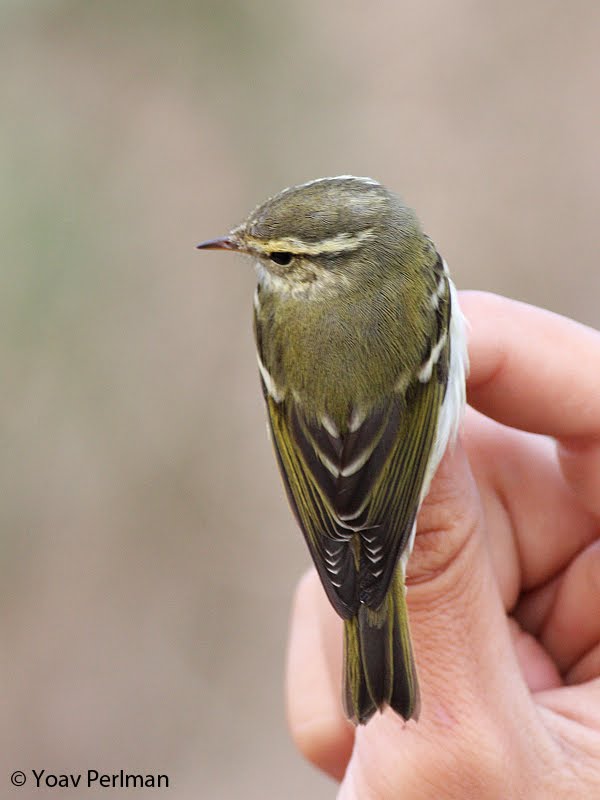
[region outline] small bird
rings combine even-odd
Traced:
[[[455,437],[465,403],[465,378],[468,367],[465,324],[446,265],[411,209],[395,194],[371,178],[342,176],[319,179],[285,189],[256,208],[243,223],[223,237],[203,242],[197,248],[231,250],[253,257],[259,281],[254,296],[254,328],[259,369],[273,444],[287,494],[327,596],[344,623],[344,663],[343,704],[349,720],[363,724],[388,705],[406,720],[419,717],[420,700],[405,599],[405,568],[414,542],[417,514],[448,443]]]

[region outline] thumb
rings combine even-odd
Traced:
[[[407,598],[411,630],[421,685],[422,720],[463,718],[467,711],[509,691],[512,695],[521,675],[512,644],[505,611],[499,592],[485,538],[484,519],[478,492],[463,446],[458,442],[445,453],[419,515],[415,543],[407,568]],[[523,697],[529,698],[525,684],[521,680]]]

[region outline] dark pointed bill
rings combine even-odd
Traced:
[[[238,241],[229,236],[221,237],[204,241],[196,245],[196,249],[212,249],[235,250],[239,250],[240,248]]]

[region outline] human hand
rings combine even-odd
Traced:
[[[461,306],[471,325],[469,404],[460,441],[445,455],[419,516],[418,531],[407,574],[410,622],[421,686],[422,709],[419,722],[406,724],[389,709],[358,729],[344,719],[340,698],[342,666],[341,622],[328,603],[313,569],[299,584],[292,620],[287,683],[289,723],[296,744],[308,759],[342,783],[338,798],[450,799],[600,797],[600,401],[600,333],[548,312],[492,295],[470,292],[461,293]]]

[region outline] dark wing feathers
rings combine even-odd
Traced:
[[[403,404],[400,398],[395,398],[383,408],[373,411],[356,432],[349,435],[349,447],[344,443],[344,460],[342,470],[346,469],[362,455],[371,452],[368,460],[351,475],[347,475],[337,484],[334,502],[335,511],[341,521],[355,528],[363,528],[367,523],[369,515],[369,501],[373,488],[394,445],[400,415]]]
[[[437,417],[444,387],[435,380],[424,384],[418,383],[413,386],[413,396],[407,405],[408,410],[400,417],[400,424],[396,432],[395,446],[376,483],[370,498],[368,523],[372,526],[362,534],[364,545],[361,549],[360,576],[360,600],[370,607],[377,608],[383,600],[388,589],[398,559],[409,542],[421,498],[421,493],[437,426]]]
[[[410,536],[420,501],[420,495],[437,425],[437,415],[444,386],[433,380],[426,383],[417,382],[407,391],[406,402],[399,396],[390,397],[386,404],[368,416],[355,431],[336,437],[323,426],[305,418],[300,407],[289,395],[279,403],[268,397],[267,403],[274,444],[290,502],[307,541],[312,557],[331,602],[343,618],[354,616],[361,601],[374,609],[380,605],[389,587],[395,565]]]
[[[288,419],[285,401],[279,404],[267,395],[268,414],[275,450],[290,504],[303,532],[315,565],[332,605],[343,618],[351,618],[358,608],[357,585],[357,572],[351,547],[348,542],[348,535],[340,537],[338,528],[315,477],[304,462],[301,446],[297,444]]]
[[[292,403],[291,416],[294,422],[293,431],[302,430],[298,443],[309,467],[327,497],[328,502],[338,521],[350,529],[362,527],[362,523],[355,516],[372,488],[370,484],[376,477],[388,454],[397,422],[397,412],[390,403],[385,408],[372,412],[355,431],[335,437],[321,425],[306,419],[296,405]]]

